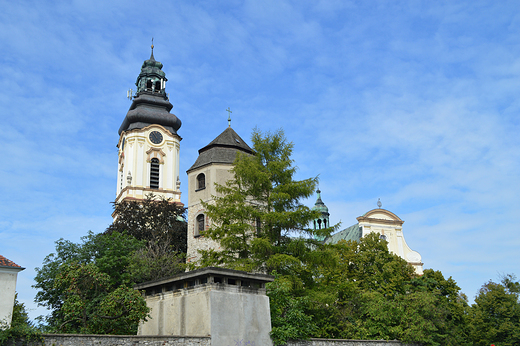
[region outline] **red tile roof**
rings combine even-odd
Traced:
[[[0,267],[10,267],[21,268],[21,266],[17,265],[17,264],[1,255],[0,256]]]

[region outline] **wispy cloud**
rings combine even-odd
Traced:
[[[54,241],[61,237],[76,241],[89,230],[101,231],[109,224],[116,183],[118,128],[129,106],[125,91],[133,87],[143,60],[149,57],[151,38],[155,37],[155,58],[164,64],[173,111],[181,120],[181,173],[183,200],[188,197],[187,182],[182,173],[194,163],[198,149],[207,144],[227,126],[227,106],[232,108],[232,126],[245,140],[254,126],[266,131],[282,127],[295,146],[294,155],[301,179],[319,175],[323,199],[330,209],[332,221],[348,226],[382,199],[383,206],[405,219],[404,230],[409,246],[422,254],[425,265],[452,275],[470,297],[498,272],[515,272],[519,238],[515,236],[516,200],[520,193],[519,120],[520,52],[520,19],[515,1],[448,2],[404,1],[391,2],[325,1],[306,3],[287,1],[229,1],[217,4],[160,1],[146,6],[136,1],[50,2],[8,2],[0,14],[0,43],[4,53],[0,59],[0,107],[3,130],[0,139],[0,220],[0,253],[29,269],[23,272],[18,287],[20,297],[28,306],[35,293],[29,287],[35,268],[54,249]]]

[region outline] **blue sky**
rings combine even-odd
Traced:
[[[319,175],[323,199],[331,211],[331,221],[348,228],[361,215],[376,207],[377,200],[404,220],[404,235],[409,246],[421,254],[425,267],[442,271],[446,277],[452,276],[472,301],[481,285],[503,273],[520,274],[518,263],[520,259],[518,227],[520,184],[520,102],[520,7],[516,1],[205,1],[3,1],[0,17],[0,114],[2,125],[0,144],[0,254],[27,268],[18,275],[18,296],[30,309],[31,318],[46,312],[32,302],[36,292],[32,287],[35,271],[60,237],[76,242],[90,230],[101,233],[110,223],[117,182],[117,131],[130,105],[125,92],[133,87],[143,61],[150,57],[150,40],[154,36],[155,58],[163,63],[173,111],[180,119],[182,200],[187,203],[187,178],[185,172],[195,161],[198,151],[227,127],[227,107],[232,107],[232,127],[247,141],[254,126],[264,131],[283,129],[288,139],[294,143],[294,157],[300,179]]]

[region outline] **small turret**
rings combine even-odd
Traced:
[[[317,193],[317,199],[315,204],[313,208],[311,209],[319,211],[322,215],[320,217],[314,220],[314,230],[324,229],[330,227],[329,217],[330,215],[327,207],[324,203],[321,198],[321,192],[318,188]],[[316,239],[321,241],[324,240],[324,237],[316,237]]]

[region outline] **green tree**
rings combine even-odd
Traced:
[[[469,311],[469,317],[471,329],[470,335],[474,345],[489,345],[493,343],[497,346],[520,345],[520,305],[519,301],[520,285],[516,280],[515,276],[510,274],[503,277],[500,283],[496,283],[491,281],[483,285]]]
[[[200,265],[205,266],[217,265],[245,271],[260,270],[266,272],[276,270],[283,274],[284,270],[299,262],[298,255],[292,250],[298,250],[301,241],[290,237],[296,235],[313,235],[314,233],[308,226],[311,220],[318,216],[316,212],[301,203],[302,199],[309,197],[314,192],[317,179],[313,178],[298,181],[294,179],[296,169],[291,158],[293,144],[287,141],[282,130],[272,133],[263,134],[255,128],[252,137],[254,155],[237,154],[232,171],[233,177],[224,185],[216,185],[218,196],[214,196],[214,203],[203,203],[209,218],[213,222],[211,227],[206,231],[205,235],[220,242],[221,250],[201,251],[202,257]],[[326,234],[327,230],[321,231]]]
[[[208,216],[214,222],[205,235],[219,242],[222,249],[201,251],[201,266],[223,266],[238,270],[276,272],[276,280],[267,287],[271,305],[272,336],[276,345],[283,345],[289,340],[313,337],[359,339],[399,339],[406,342],[419,342],[426,346],[467,344],[466,316],[468,305],[455,282],[450,277],[447,281],[440,272],[428,271],[421,277],[416,276],[413,267],[397,255],[389,253],[387,242],[372,233],[359,240],[329,245],[314,240],[315,235],[327,235],[333,228],[315,232],[307,227],[318,215],[300,202],[315,190],[316,179],[294,180],[296,168],[291,158],[292,144],[287,142],[282,131],[264,135],[255,129],[252,136],[254,155],[238,154],[232,170],[233,178],[224,185],[216,185],[217,194],[212,203],[203,203]]]
[[[35,299],[38,305],[46,307],[51,310],[50,316],[40,318],[41,322],[51,330],[60,326],[66,320],[62,308],[65,298],[65,289],[62,285],[58,285],[56,281],[68,264],[73,263],[84,265],[93,264],[103,273],[107,275],[109,287],[113,290],[122,285],[132,286],[135,282],[127,268],[130,262],[132,253],[145,246],[145,241],[140,241],[131,236],[125,235],[115,232],[109,235],[97,234],[90,232],[82,238],[80,243],[75,243],[62,239],[56,240],[56,252],[49,255],[45,258],[41,268],[36,268],[36,284],[32,286],[38,289]]]
[[[310,302],[308,298],[295,296],[293,289],[293,283],[286,277],[281,277],[277,275],[275,281],[267,284],[267,292],[270,298],[271,322],[272,326],[271,337],[275,345],[286,345],[288,340],[295,340],[306,339],[315,332],[316,327],[312,316],[307,313]]]
[[[17,293],[15,297],[13,309],[11,325],[8,329],[0,323],[0,345],[4,345],[11,340],[22,340],[30,342],[37,341],[43,341],[40,330],[37,329],[29,319],[25,306],[25,305],[17,300]]]
[[[148,281],[156,280],[183,272],[186,268],[185,263],[185,254],[180,254],[172,250],[172,247],[168,243],[164,243],[153,240],[148,242],[148,244],[132,253],[129,264],[127,268],[134,282],[138,283]]]
[[[63,319],[58,327],[56,326],[55,331],[63,333],[124,334],[134,334],[140,320],[144,319],[149,311],[143,298],[139,292],[125,285],[120,285],[115,289],[111,289],[110,276],[102,272],[94,263],[82,264],[75,262],[63,265],[56,279],[55,286],[64,292],[62,309]]]
[[[187,249],[187,225],[184,218],[185,208],[179,206],[168,199],[162,198],[157,198],[153,194],[149,194],[143,201],[125,201],[118,203],[114,203],[114,214],[117,216],[113,223],[106,229],[105,234],[109,234],[116,232],[127,234],[132,236],[139,240],[146,240],[147,242],[167,244],[171,253],[186,253]]]
[[[467,302],[467,297],[463,294],[453,278],[445,279],[441,272],[430,269],[427,269],[422,276],[414,278],[407,289],[413,292],[426,293],[433,294],[435,307],[432,311],[435,311],[440,318],[434,319],[436,331],[431,334],[433,342],[443,345],[471,345],[469,339],[468,312],[469,306]]]
[[[157,199],[150,194],[145,201],[115,203],[114,207],[117,218],[104,233],[95,234],[90,231],[78,244],[60,238],[56,243],[56,251],[45,258],[42,267],[36,269],[35,287],[38,291],[35,300],[39,305],[49,308],[52,312],[49,316],[39,318],[49,331],[72,332],[100,332],[116,334],[126,332],[136,333],[137,324],[135,320],[138,313],[142,313],[139,307],[143,298],[135,298],[132,286],[136,283],[173,275],[184,270],[184,253],[186,249],[186,224],[183,217],[184,209],[165,199]],[[88,290],[71,280],[85,268],[89,268],[90,275],[95,275],[93,288]],[[100,308],[112,306],[116,314],[102,313]],[[87,283],[88,275],[81,279]],[[81,311],[82,316],[76,315]]]
[[[316,329],[308,336],[326,338],[398,340],[425,345],[468,345],[465,333],[467,302],[452,277],[446,280],[439,271],[427,270],[423,276],[417,276],[411,266],[399,256],[389,253],[386,241],[381,239],[375,234],[369,234],[358,241],[341,242],[333,245],[320,245],[313,247],[311,254],[315,259],[306,261],[306,268],[312,274],[310,279],[301,275],[296,278],[292,277],[293,288],[290,292],[293,298],[300,302],[308,302],[304,307],[304,315],[311,316]],[[277,301],[277,296],[270,295],[271,300]]]
[[[313,303],[313,308],[309,311],[314,317],[319,330],[314,336],[329,338],[361,338],[394,339],[395,331],[389,332],[379,328],[377,322],[383,320],[384,316],[375,317],[378,312],[384,314],[384,309],[379,310],[384,300],[387,310],[390,304],[395,302],[407,293],[406,286],[414,276],[414,269],[398,256],[389,253],[386,242],[374,234],[369,234],[358,241],[340,242],[336,244],[315,248],[319,255],[326,260],[320,263],[314,275],[316,284],[309,286],[308,294]],[[365,322],[370,318],[374,318],[375,325],[368,326]],[[379,327],[384,326],[384,322],[380,322]],[[369,305],[377,301],[376,305]]]

